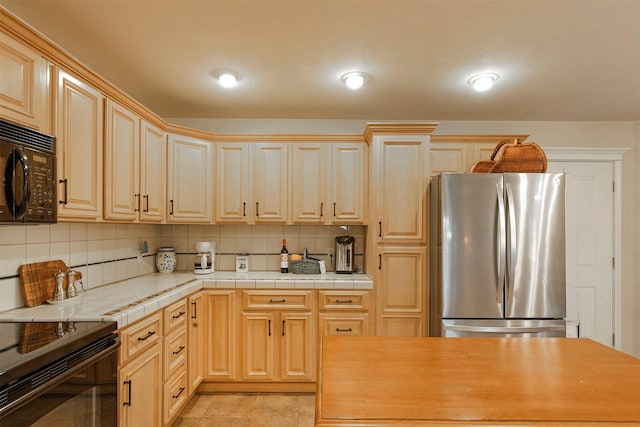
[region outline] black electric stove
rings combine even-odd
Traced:
[[[116,322],[0,322],[0,419],[3,413],[34,399],[40,394],[68,378],[80,369],[85,368],[108,354],[114,354],[120,344],[116,332],[117,326]]]

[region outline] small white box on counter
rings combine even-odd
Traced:
[[[239,273],[246,273],[249,271],[248,264],[249,257],[248,254],[241,254],[236,256],[236,272]]]

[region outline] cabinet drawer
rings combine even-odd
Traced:
[[[120,331],[120,336],[122,344],[120,350],[120,365],[124,364],[127,360],[134,357],[161,340],[162,336],[162,321],[161,314],[158,312]]]
[[[320,322],[320,332],[321,336],[343,335],[361,336],[365,336],[369,335],[369,318],[368,313],[344,314],[331,314],[321,313],[319,317]]]
[[[265,292],[255,291],[242,291],[243,295],[243,309],[248,310],[267,310],[272,309],[277,310],[289,310],[311,309],[313,301],[313,291],[269,291]]]
[[[188,351],[187,346],[187,334],[186,330],[182,331],[179,330],[164,338],[164,378],[167,379],[174,373],[186,365]]]
[[[367,311],[369,310],[369,292],[365,291],[319,291],[319,310],[347,310],[354,311],[358,310]]]
[[[169,306],[164,309],[164,329],[165,335],[173,331],[182,326],[186,329],[188,315],[187,304],[186,298]]]
[[[187,377],[186,370],[182,370],[165,382],[164,389],[164,422],[166,426],[173,420],[187,401],[188,394],[187,391]]]

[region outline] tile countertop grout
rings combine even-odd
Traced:
[[[197,275],[191,272],[153,273],[90,289],[67,303],[52,305],[46,303],[39,306],[18,308],[0,313],[0,321],[26,322],[37,321],[43,322],[72,321],[116,321],[119,328],[126,326],[201,289],[270,289],[301,290],[305,289],[364,290],[373,288],[372,279],[364,274],[341,274],[331,273],[312,275],[283,274],[278,272],[260,272],[238,273],[231,271],[222,271],[204,275]]]

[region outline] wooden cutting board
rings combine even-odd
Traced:
[[[63,260],[54,260],[48,261],[21,265],[18,272],[21,280],[24,300],[27,307],[31,307],[43,304],[46,301],[52,299],[56,286],[54,274],[59,271],[66,272],[67,267]],[[80,272],[76,272],[76,280],[80,280],[82,276]],[[67,289],[67,279],[65,274],[64,284],[64,288]]]

